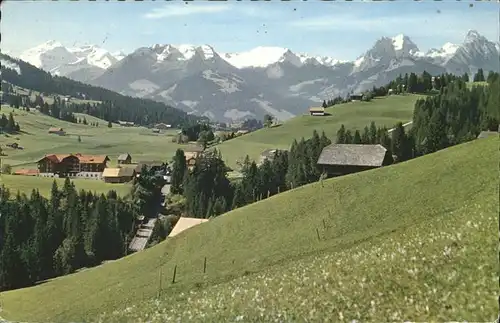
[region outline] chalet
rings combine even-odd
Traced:
[[[83,155],[78,153],[76,154],[56,154],[46,155],[41,159],[37,161],[40,176],[49,177],[76,177],[100,179],[109,159],[107,156],[99,156]]]
[[[353,101],[361,101],[363,99],[363,95],[361,94],[352,94],[354,95],[350,95],[350,100]]]
[[[132,160],[132,158],[130,154],[126,153],[124,154],[119,155],[117,160],[118,162],[118,164],[131,164]]]
[[[325,109],[322,107],[311,107],[309,110],[310,115],[313,116],[324,116],[325,114]]]
[[[152,131],[154,133],[160,133],[160,129],[156,128],[153,128]]]
[[[135,125],[134,122],[122,121],[118,121],[118,123],[120,126],[127,127],[131,127]]]
[[[478,135],[477,139],[487,138],[490,137],[495,137],[493,136],[499,137],[499,132],[493,131],[483,131]]]
[[[39,174],[44,177],[72,177],[79,173],[79,159],[77,156],[70,154],[54,154],[50,155],[47,155],[37,161]]]
[[[135,169],[130,167],[122,167],[118,168],[105,168],[102,174],[102,177],[105,183],[123,183],[130,182],[135,176]]]
[[[166,130],[172,127],[171,126],[170,124],[160,123],[158,124],[157,125],[156,123],[155,128],[162,130]]]
[[[80,167],[80,172],[89,172],[93,173],[97,172],[102,173],[107,166],[107,162],[111,161],[110,160],[108,156],[104,155],[99,155],[95,156],[91,155],[83,155],[79,153],[75,154],[79,159]]]
[[[260,155],[259,165],[260,164],[262,164],[266,159],[272,160],[277,152],[280,152],[284,150],[276,149],[265,149]]]
[[[325,173],[330,177],[340,176],[389,165],[393,163],[393,158],[387,150],[381,144],[373,145],[349,144],[332,144],[323,148],[317,163],[324,173]]]
[[[64,128],[56,127],[51,127],[50,129],[49,127],[48,133],[51,134],[64,135],[66,134],[64,130],[62,129]]]
[[[238,130],[236,133],[237,136],[244,135],[250,132],[249,130]]]

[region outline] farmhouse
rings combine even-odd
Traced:
[[[311,107],[309,110],[310,115],[313,116],[324,116],[325,114],[325,109],[322,107]]]
[[[51,127],[50,129],[49,127],[48,133],[51,134],[64,135],[66,134],[64,130],[62,129],[64,128],[56,127]]]
[[[361,101],[363,99],[363,95],[361,94],[352,94],[354,95],[350,95],[350,100],[353,101]]]
[[[118,164],[131,164],[132,160],[132,158],[130,154],[126,153],[124,154],[119,155],[117,160],[118,162]]]
[[[393,163],[393,158],[387,150],[381,144],[373,145],[349,144],[331,144],[323,149],[317,163],[329,177],[340,176],[380,167],[388,165]]]
[[[118,121],[119,125],[125,127],[131,127],[135,125],[134,122],[122,121]]]
[[[153,128],[152,131],[154,133],[160,133],[160,129],[156,128]]]
[[[103,172],[109,159],[107,156],[99,156],[83,155],[79,153],[75,154],[56,154],[46,155],[41,159],[37,161],[40,176],[49,177],[78,177],[100,179]]]
[[[135,169],[130,167],[123,167],[119,168],[108,168],[104,169],[102,176],[103,180],[107,183],[125,183],[130,181],[134,178],[135,174]]]
[[[274,157],[276,152],[280,152],[284,150],[276,149],[265,149],[260,155],[259,165],[260,164],[262,164],[266,159],[270,159],[268,160],[272,161]]]

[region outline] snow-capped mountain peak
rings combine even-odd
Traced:
[[[460,45],[455,44],[448,42],[447,42],[439,49],[431,48],[426,54],[427,57],[434,58],[446,58],[450,57],[455,54],[455,53],[460,47]]]
[[[268,47],[260,46],[245,52],[233,53],[227,53],[221,54],[221,57],[229,63],[237,68],[263,68],[278,62],[284,58],[287,52],[292,52],[288,50],[290,49],[279,47]]]

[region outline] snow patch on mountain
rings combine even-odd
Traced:
[[[0,59],[0,65],[6,68],[16,71],[17,74],[20,75],[21,75],[21,70],[18,64],[15,63],[4,59]]]

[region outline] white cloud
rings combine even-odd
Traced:
[[[180,16],[185,16],[199,14],[204,14],[217,13],[229,10],[231,8],[227,5],[213,5],[215,4],[207,5],[192,4],[176,5],[172,5],[168,4],[160,8],[155,8],[150,12],[144,15],[144,18],[151,19],[159,19],[167,17]]]

